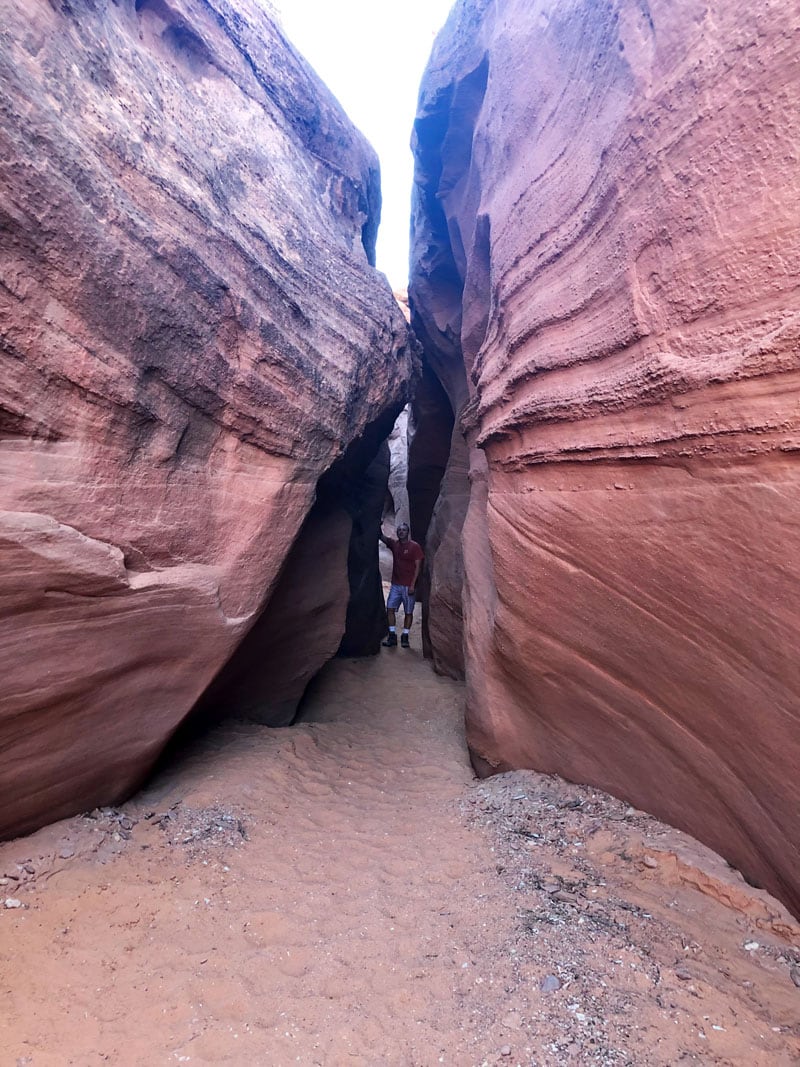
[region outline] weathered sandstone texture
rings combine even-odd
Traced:
[[[369,425],[317,482],[316,499],[284,563],[268,605],[204,694],[186,726],[186,734],[231,715],[274,726],[288,726],[294,719],[309,682],[333,655],[362,656],[377,654],[386,631],[386,617],[376,550],[389,473],[389,447],[385,439],[393,424],[396,409],[391,409]]]
[[[134,786],[268,604],[281,572],[294,565],[297,584],[267,618],[292,605],[286,631],[306,638],[304,670],[312,670],[337,648],[344,626],[351,513],[307,518],[320,476],[386,411],[390,421],[406,401],[413,357],[406,324],[385,280],[370,266],[379,214],[378,161],[324,87],[255,0],[63,0],[0,0],[0,304],[2,384],[0,408],[0,834],[11,835],[72,811],[120,798]],[[296,664],[273,646],[266,657],[278,703],[288,708]],[[375,597],[380,585],[372,552]],[[315,568],[297,567],[312,555]]]
[[[800,909],[800,363],[800,8],[785,4],[595,0],[476,0],[458,3],[436,44],[423,84],[414,135],[416,160],[411,317],[469,450],[453,449],[453,463],[469,471],[471,490],[463,528],[463,596],[452,545],[431,527],[427,541],[432,581],[441,591],[430,606],[429,633],[452,632],[462,608],[468,696],[468,737],[478,767],[487,770],[526,766],[597,784],[695,834],[796,909]]]
[[[353,501],[351,518],[353,523],[348,556],[349,598],[345,600],[347,608],[345,632],[338,649],[340,656],[361,656],[379,654],[381,641],[386,633],[386,612],[376,549],[387,492],[387,485],[391,469],[389,445],[385,440],[375,458],[351,485],[351,492],[347,498]]]
[[[389,449],[390,467],[388,478],[388,490],[384,512],[384,518],[394,526],[410,521],[408,486],[409,424],[409,409],[405,408],[399,415],[388,438],[387,444]]]

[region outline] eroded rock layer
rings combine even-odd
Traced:
[[[694,833],[793,906],[800,909],[800,667],[796,652],[800,638],[800,291],[800,167],[800,13],[791,6],[693,2],[476,0],[458,3],[436,44],[424,81],[415,129],[416,173],[411,319],[450,398],[469,451],[470,498],[463,527],[463,638],[469,694],[468,735],[477,766],[488,770],[527,766],[599,785]],[[456,586],[431,605],[429,626],[452,632]],[[458,581],[450,545],[444,571]]]
[[[261,614],[315,497],[318,478],[381,413],[405,403],[412,358],[407,327],[388,286],[370,265],[380,211],[376,157],[260,4],[247,0],[2,1],[0,64],[0,300],[2,387],[0,402],[0,664],[0,835],[20,832],[71,811],[120,798],[143,776],[174,729]],[[349,519],[331,523],[325,545],[339,576],[334,608],[319,617],[331,590],[300,590],[294,604],[308,602],[315,614],[315,639],[329,654],[336,650],[344,626]]]

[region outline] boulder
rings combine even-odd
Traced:
[[[0,834],[8,836],[75,811],[120,799],[142,779],[170,736],[264,611],[315,499],[318,480],[376,420],[406,403],[413,356],[406,323],[385,280],[372,267],[380,205],[378,161],[328,92],[256,0],[141,0],[122,4],[84,0],[5,0],[0,58],[0,309],[3,388],[0,398],[0,582]],[[335,651],[343,630],[350,516],[336,522],[330,567],[336,570],[340,618],[325,624],[325,655]],[[317,610],[307,588],[295,600]]]
[[[348,597],[347,553],[353,522],[341,506],[331,510],[314,504],[286,560],[266,608],[205,693],[186,722],[182,737],[230,717],[250,720],[274,727],[291,725],[308,682],[336,652],[344,629]]]
[[[750,878],[800,909],[800,663],[800,541],[799,276],[800,125],[799,12],[779,5],[756,9],[744,2],[593,1],[461,0],[437,40],[421,91],[414,136],[416,159],[410,299],[413,324],[452,404],[469,459],[470,497],[461,537],[469,744],[480,770],[530,767],[598,785],[690,832],[724,854]]]
[[[386,615],[382,584],[382,574],[379,568],[378,540],[390,468],[390,449],[386,441],[354,487],[352,515],[352,529],[347,565],[349,580],[349,598],[346,602],[347,608],[344,633],[338,649],[339,656],[361,656],[377,654],[386,631]]]
[[[357,444],[353,446],[325,477],[324,486],[327,499],[346,510],[352,524],[347,564],[349,583],[345,629],[338,651],[339,656],[364,656],[377,654],[386,631],[386,614],[378,550],[383,547],[378,541],[391,475],[393,430],[403,418],[404,407],[399,413],[394,409],[372,424]]]
[[[389,457],[388,492],[383,513],[383,521],[393,528],[404,522],[408,523],[410,519],[408,488],[409,462],[409,410],[405,407],[398,416],[388,438]]]

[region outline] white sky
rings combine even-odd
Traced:
[[[366,135],[380,157],[383,195],[382,220],[377,243],[377,263],[395,289],[406,287],[408,274],[408,238],[413,167],[409,144],[420,80],[436,34],[445,21],[453,0],[406,0],[402,5],[384,0],[273,0],[288,36],[336,96],[355,125]]]

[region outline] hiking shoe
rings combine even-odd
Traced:
[[[410,648],[409,635],[405,634],[401,634],[401,647],[406,648]]]
[[[389,633],[386,639],[381,643],[385,647],[396,647],[398,642],[396,633]]]

